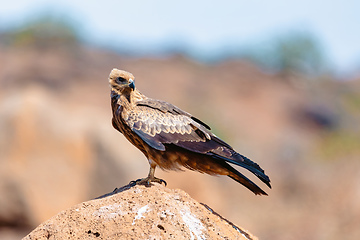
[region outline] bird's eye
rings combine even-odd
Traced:
[[[117,77],[116,80],[117,83],[125,83],[126,81],[126,79],[122,77]]]

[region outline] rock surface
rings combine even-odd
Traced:
[[[114,190],[114,192],[93,200],[76,205],[58,214],[40,225],[28,235],[24,238],[25,240],[38,239],[258,239],[247,232],[237,227],[230,222],[214,212],[208,207],[196,201],[183,191],[178,189],[170,189],[160,185],[156,184],[149,188],[142,186],[126,186],[121,190]]]

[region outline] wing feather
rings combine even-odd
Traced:
[[[188,113],[173,105],[164,101],[151,99],[152,98],[149,98],[137,103],[137,106],[144,106],[146,107],[155,109],[164,113],[169,112],[167,113],[171,113],[176,116],[177,115],[182,115],[187,116],[194,121],[199,124],[206,128],[206,129],[211,130],[211,129],[208,125],[197,118]]]
[[[209,131],[209,127],[204,123],[199,120],[194,120],[195,118],[188,113],[166,102],[151,99],[147,99],[144,101],[140,101],[135,109],[127,113],[127,118],[124,118],[126,124],[138,134],[145,142],[152,146],[155,144],[150,142],[158,142],[154,145],[158,146],[162,144],[173,144],[195,152],[204,154],[213,150],[222,148],[224,150],[223,157],[229,157],[230,155],[227,150],[232,150],[232,147],[217,137]],[[216,153],[222,155],[221,151]]]
[[[134,110],[128,113],[128,117],[125,121],[132,130],[144,141],[150,146],[161,151],[166,151],[165,144],[172,144],[187,150],[198,153],[207,155],[215,160],[229,162],[245,168],[253,173],[262,181],[270,187],[270,180],[258,164],[243,156],[238,153],[229,145],[209,131],[210,128],[204,123],[178,108],[168,103],[162,101],[147,99],[148,100],[139,102]]]

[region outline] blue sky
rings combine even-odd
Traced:
[[[126,44],[140,51],[161,48],[166,42],[177,42],[184,43],[195,51],[210,54],[229,46],[241,46],[256,45],[290,31],[305,31],[313,34],[323,46],[325,54],[338,71],[351,71],[360,66],[360,0],[334,0],[330,1],[318,0],[287,1],[283,0],[264,1],[256,0],[249,1],[235,0],[208,1],[200,0],[195,1],[185,0],[180,1],[158,0],[137,0],[125,1],[119,0],[85,1],[65,0],[61,1],[47,0],[14,0],[2,3],[0,10],[0,27],[6,27],[23,22],[42,13],[50,11],[75,20],[81,27],[82,35],[90,42],[114,46]]]

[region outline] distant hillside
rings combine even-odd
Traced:
[[[132,72],[136,78],[136,87],[148,96],[171,102],[211,125],[214,133],[228,142],[237,150],[260,164],[271,178],[273,188],[269,193],[269,197],[256,197],[238,184],[227,179],[208,176],[193,172],[169,172],[157,171],[157,176],[166,179],[169,188],[182,188],[198,201],[207,203],[223,216],[244,227],[262,239],[311,239],[315,238],[338,239],[344,237],[341,230],[345,227],[352,240],[360,236],[358,224],[360,213],[360,201],[357,189],[359,167],[359,80],[340,82],[335,81],[329,76],[318,79],[306,78],[299,75],[266,74],[255,65],[245,61],[231,60],[213,64],[202,64],[178,55],[161,58],[129,58],[112,52],[75,45],[71,47],[63,45],[32,46],[0,44],[0,132],[0,197],[0,237],[8,233],[1,230],[6,227],[17,231],[21,228],[34,227],[61,210],[83,201],[93,198],[147,174],[148,164],[144,156],[127,142],[125,138],[111,127],[110,93],[107,77],[113,67]],[[328,233],[322,230],[332,225]]]

